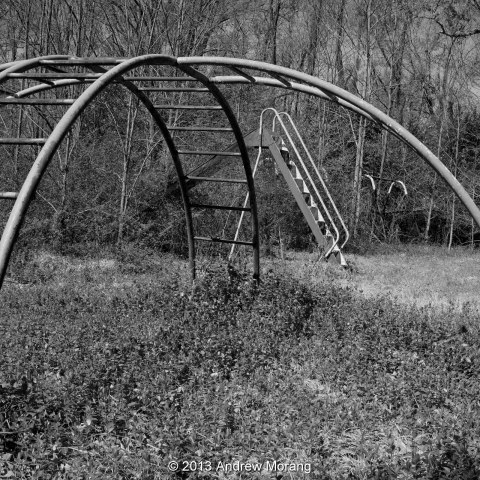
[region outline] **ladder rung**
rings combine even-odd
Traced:
[[[317,216],[316,214],[315,219],[316,221],[318,226],[321,228],[325,225],[325,220],[323,216],[320,212],[317,212]]]
[[[97,73],[83,73],[71,72],[53,73],[49,72],[45,73],[12,73],[8,74],[8,78],[31,79],[89,79],[94,79],[98,78],[104,74]]]
[[[199,204],[195,204],[193,203],[189,205],[194,208],[198,208],[213,209],[222,210],[241,211],[250,212],[251,210],[250,208],[244,207],[231,206],[219,205]]]
[[[212,177],[190,176],[185,176],[185,180],[204,181],[217,182],[234,183],[238,183],[247,184],[247,180],[245,179],[224,178]]]
[[[303,194],[310,194],[310,192],[303,178],[295,178],[295,183],[296,181],[297,186],[302,193]]]
[[[232,132],[233,130],[232,128],[228,127],[206,127],[198,126],[194,127],[174,126],[168,126],[169,130],[176,131],[192,131],[190,132],[197,131],[219,132]]]
[[[296,178],[300,176],[301,178],[301,176],[300,172],[298,168],[294,163],[295,162],[291,161],[289,167],[289,169],[293,172],[292,175]]]
[[[225,239],[213,237],[194,237],[195,240],[206,241],[222,243],[226,243],[233,244],[241,245],[254,246],[253,242],[234,240]]]
[[[0,104],[14,104],[37,105],[69,105],[73,104],[75,100],[71,99],[52,99],[44,98],[46,99],[34,98],[15,98],[0,98]]]
[[[45,79],[96,79],[102,76],[104,73],[60,72],[51,72],[41,73],[37,72],[31,73],[19,73],[15,72],[7,75],[9,78],[30,79],[36,79],[40,80]],[[198,81],[190,77],[181,78],[177,77],[140,76],[127,76],[122,79],[128,81]],[[153,88],[145,87],[140,89],[144,91],[209,91],[208,88],[176,87]]]
[[[194,78],[190,77],[184,77],[164,76],[128,76],[130,77],[125,77],[124,76],[125,80],[134,81],[167,81],[172,82],[179,81],[177,82],[184,81],[197,82],[199,81]]]
[[[273,72],[268,72],[268,75],[278,80],[282,83],[288,87],[291,87],[291,82],[286,79],[281,75],[277,74]]]
[[[179,109],[188,110],[222,110],[222,107],[218,105],[207,105],[203,106],[189,105],[155,105],[156,110],[157,109],[172,109],[172,110],[176,109],[181,110]]]
[[[255,77],[234,66],[229,65],[228,68],[243,77],[250,81],[251,83],[255,83],[256,81]]]
[[[242,155],[238,152],[220,151],[196,151],[178,150],[178,154],[191,155],[203,155],[222,156],[240,156]]]
[[[11,199],[13,200],[17,198],[18,196],[18,192],[0,192],[0,199]]]
[[[14,144],[22,145],[20,144],[33,145],[41,145],[45,143],[47,139],[43,138],[0,138],[0,144],[11,144],[16,145]]]
[[[125,61],[126,59],[107,57],[99,57],[95,58],[69,59],[63,60],[59,60],[47,59],[41,60],[38,62],[42,65],[93,65],[114,65],[119,64]]]
[[[207,92],[211,91],[207,88],[199,87],[143,87],[138,89],[141,91],[152,91],[177,92]]]

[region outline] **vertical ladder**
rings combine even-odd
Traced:
[[[56,113],[61,115],[75,100],[71,98],[58,98],[57,96],[23,97],[23,93],[28,91],[26,83],[32,80],[43,80],[43,76],[49,76],[45,73],[38,74],[38,77],[33,77],[27,73],[19,72],[8,73],[8,69],[0,74],[0,83],[7,83],[8,87],[4,91],[4,95],[0,97],[0,111],[4,109],[10,109],[7,115],[19,123],[14,127],[4,128],[0,135],[0,150],[6,151],[8,157],[12,157],[12,163],[9,167],[6,161],[3,167],[0,188],[0,195],[2,219],[1,232],[5,227],[5,222],[12,209],[13,204],[19,196],[20,188],[23,183],[26,169],[28,169],[35,159],[39,149],[45,144],[51,131],[49,122],[41,122],[45,115],[45,110],[50,108]],[[26,128],[26,118],[30,119],[30,128]],[[10,177],[4,173],[8,170],[12,171]]]
[[[212,91],[203,84],[193,86],[187,82],[199,82],[194,77],[165,77],[153,87],[140,87],[141,91],[150,94],[162,94],[162,103],[152,102],[162,117],[171,120],[166,126],[174,138],[182,165],[186,172],[183,179],[188,189],[197,184],[205,182],[216,184],[216,192],[222,192],[224,199],[234,198],[238,185],[247,188],[247,180],[242,177],[241,164],[242,159],[234,136],[235,132],[227,117],[224,108],[212,96]],[[250,204],[239,205],[223,203],[216,204],[190,201],[189,205],[193,212],[194,219],[199,216],[194,213],[209,210],[231,212],[252,213]],[[250,246],[255,247],[254,240],[226,238],[218,232],[199,232],[200,225],[196,225],[194,240],[199,241]],[[219,175],[204,168],[214,159],[222,158],[220,170],[227,165],[232,168],[223,169],[235,173]],[[236,148],[225,149],[232,141]],[[198,143],[202,143],[202,148],[198,148]]]

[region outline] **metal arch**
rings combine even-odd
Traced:
[[[223,57],[181,57],[177,59],[179,64],[190,65],[215,65],[227,67],[234,67],[237,74],[239,67],[264,72],[277,79],[276,86],[301,91],[295,84],[285,80],[290,79],[297,80],[320,90],[323,94],[318,96],[337,103],[360,114],[368,119],[373,120],[415,150],[444,180],[455,193],[467,209],[480,228],[480,211],[468,193],[443,163],[417,138],[393,119],[372,105],[341,88],[313,76],[288,68],[257,61]],[[230,82],[227,76],[210,78],[211,82],[221,83],[247,83],[256,85],[272,83],[273,79],[265,79],[261,77],[253,77],[254,81],[249,80],[246,76],[235,76],[235,80]]]
[[[247,150],[243,136],[236,117],[227,101],[218,87],[211,82],[209,78],[192,68],[187,66],[180,66],[173,63],[177,67],[206,86],[222,108],[232,128],[241,155],[249,192],[249,200],[252,219],[252,227],[253,232],[252,239],[254,256],[253,261],[254,278],[258,279],[260,272],[260,251],[259,238],[258,211],[254,186],[253,175]],[[16,93],[15,98],[25,97],[29,95],[54,88],[70,85],[92,83],[91,80],[73,79],[62,79],[43,84],[33,86]],[[88,67],[92,70],[98,72],[94,65],[105,64],[104,58],[94,62],[90,59],[88,63],[83,63],[81,58],[75,60],[75,65],[79,64]],[[130,81],[120,81],[131,90],[134,88],[137,96],[144,95]],[[189,240],[189,258],[194,258],[193,234],[192,232],[192,244]],[[190,266],[193,277],[195,270],[193,259]],[[190,225],[191,220],[187,220],[189,224],[188,232],[193,231],[193,225]],[[106,59],[110,63],[119,63],[114,59]],[[147,96],[144,96],[146,102],[150,102]],[[191,217],[190,206],[188,216]],[[157,112],[152,105],[153,111]]]
[[[252,237],[253,251],[253,277],[258,280],[260,273],[260,255],[258,211],[254,186],[253,175],[247,150],[243,136],[236,117],[227,101],[217,86],[210,82],[209,78],[193,68],[186,66],[180,66],[175,64],[175,66],[206,86],[222,108],[232,128],[241,155],[249,193],[249,201],[252,218],[252,227],[253,233]],[[16,96],[27,95],[55,87],[88,82],[88,80],[65,79],[52,82],[52,85],[37,85],[16,94]],[[195,268],[193,260],[195,254],[193,232],[193,223],[191,226],[191,214],[189,205],[188,219],[189,227],[188,231],[192,233],[192,242],[189,241],[189,248],[190,266],[193,278],[195,275]],[[97,61],[90,60],[82,65],[89,67],[92,70],[98,72],[98,68],[93,65],[105,64],[102,58]],[[122,83],[131,89],[128,85],[133,87],[137,96],[142,93],[131,82],[123,81]],[[82,64],[82,59],[78,59],[74,64]],[[106,59],[111,63],[119,63],[112,59]],[[146,102],[150,100],[145,96]],[[188,195],[186,197],[188,201]]]
[[[187,238],[189,253],[189,266],[192,278],[193,280],[196,276],[195,257],[195,252],[193,226],[193,220],[189,197],[182,165],[179,156],[178,151],[168,128],[163,119],[151,102],[150,99],[131,82],[124,82],[125,86],[131,91],[136,94],[138,98],[142,101],[158,125],[166,142],[173,160],[179,182],[186,219]]]
[[[17,92],[12,95],[15,98],[22,98],[27,97],[30,95],[44,91],[67,86],[76,85],[82,85],[88,83],[93,83],[80,79],[64,79],[60,80],[53,80],[48,84],[41,84],[33,86]]]
[[[40,66],[43,60],[68,60],[72,56],[64,55],[50,55],[48,56],[37,57],[32,59],[18,61],[0,65],[0,83],[7,79],[10,73],[20,73],[33,68]]]
[[[250,194],[250,205],[253,226],[254,278],[259,278],[259,248],[258,217],[253,178],[248,154],[238,122],[228,103],[216,85],[212,84],[209,79],[191,67],[177,65],[176,58],[164,55],[147,55],[123,61],[112,59],[107,63],[116,65],[93,81],[73,79],[56,80],[33,86],[11,94],[15,98],[24,98],[35,93],[68,85],[92,83],[74,102],[54,128],[36,159],[19,193],[4,230],[0,244],[0,289],[3,282],[13,246],[35,191],[56,150],[74,122],[95,97],[116,79],[138,97],[153,116],[165,139],[173,159],[179,181],[186,217],[190,264],[190,268],[193,278],[195,275],[195,255],[192,213],[182,167],[178,152],[168,129],[162,118],[148,97],[131,82],[120,77],[128,71],[143,65],[168,65],[177,67],[204,84],[217,100],[229,120],[241,154],[248,187]],[[95,61],[67,56],[48,56],[0,66],[0,81],[6,79],[10,73],[26,71],[42,65],[44,60],[70,60],[65,65],[82,65],[98,72],[98,66],[107,64],[102,58]]]
[[[142,94],[133,84],[120,78],[122,74],[130,69],[144,65],[170,65],[181,69],[206,85],[222,107],[232,126],[241,152],[249,189],[253,195],[251,201],[253,218],[257,218],[254,185],[245,145],[243,139],[239,137],[240,131],[236,118],[216,84],[254,84],[282,88],[307,93],[338,104],[376,123],[415,150],[444,180],[460,199],[480,228],[480,211],[464,188],[439,159],[418,139],[397,122],[372,105],[344,90],[318,78],[291,69],[257,61],[223,57],[183,57],[177,58],[165,55],[146,55],[129,59],[100,59],[77,58],[66,55],[52,55],[0,65],[0,83],[7,79],[10,73],[21,72],[40,66],[55,66],[55,61],[70,61],[72,65],[115,65],[90,85],[75,101],[53,130],[33,164],[14,205],[0,242],[0,287],[3,280],[13,245],[34,192],[43,174],[58,146],[74,122],[92,100],[111,83],[119,77],[122,84],[131,89],[151,112],[162,131],[171,151],[179,179],[187,220],[187,230],[189,236],[189,249],[193,250],[193,230],[188,225],[191,215],[183,172],[176,148],[166,126],[146,95]],[[8,94],[15,97],[26,96],[45,89],[72,84],[85,83],[74,79],[54,81],[28,88],[16,93]],[[219,66],[228,68],[238,75],[230,75],[207,77],[193,68],[198,65]],[[242,69],[253,70],[265,73],[270,77],[255,77]],[[258,251],[254,250],[258,266]],[[258,247],[258,229],[255,233]],[[41,64],[46,60],[53,63]]]
[[[58,147],[70,128],[92,100],[117,78],[127,71],[146,64],[170,65],[175,66],[175,58],[161,55],[148,55],[128,60],[109,70],[89,86],[75,101],[57,124],[34,162],[22,186],[9,217],[0,242],[0,288],[3,283],[10,256],[27,210],[37,187],[43,175]],[[172,155],[180,185],[186,217],[190,259],[190,267],[194,275],[194,262],[193,225],[190,206],[182,168],[175,145],[163,120],[148,98],[133,85],[128,82],[122,82],[142,101],[154,118],[162,132]],[[34,60],[28,64],[35,64]]]

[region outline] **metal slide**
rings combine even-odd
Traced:
[[[422,142],[393,119],[371,104],[340,88],[319,78],[281,66],[245,59],[221,57],[176,57],[159,54],[149,54],[131,58],[96,57],[82,58],[66,55],[54,55],[0,64],[0,108],[4,108],[3,123],[0,127],[0,153],[5,160],[0,181],[0,204],[5,215],[0,220],[6,220],[0,242],[0,289],[5,277],[11,254],[39,185],[63,141],[67,138],[75,123],[102,92],[116,85],[132,93],[150,114],[156,135],[160,135],[172,160],[184,209],[191,273],[194,278],[196,250],[200,242],[232,243],[233,238],[223,237],[223,230],[214,223],[206,232],[200,230],[192,218],[200,211],[209,210],[215,219],[223,212],[231,217],[246,212],[251,220],[244,239],[236,241],[251,248],[253,255],[253,277],[258,279],[260,272],[258,218],[254,183],[247,145],[254,146],[252,139],[256,135],[262,145],[270,148],[278,167],[290,185],[296,184],[298,188],[290,187],[309,224],[315,219],[317,227],[310,225],[318,240],[320,232],[325,239],[325,255],[341,258],[341,249],[348,236],[315,171],[311,170],[309,154],[303,149],[303,143],[295,131],[290,136],[296,143],[298,155],[290,144],[296,166],[291,171],[281,157],[281,145],[266,130],[247,138],[241,130],[236,116],[224,94],[242,86],[280,89],[312,96],[330,102],[362,116],[406,144],[441,177],[470,213],[476,224],[480,227],[480,210],[466,190],[441,161]],[[198,183],[204,183],[226,202],[219,205],[196,204],[189,198],[189,188]],[[238,187],[248,190],[248,205],[240,206],[233,203]],[[275,121],[280,125],[281,118],[292,129],[289,118],[281,115]],[[221,170],[227,172],[218,178],[213,175]],[[324,226],[315,212],[319,208]],[[302,163],[309,164],[305,172]]]
[[[349,238],[348,230],[342,217],[338,210],[324,180],[291,117],[285,112],[281,113],[272,108],[266,108],[261,115],[258,136],[246,143],[248,147],[258,147],[258,153],[252,174],[256,174],[263,147],[268,146],[278,170],[283,176],[310,228],[318,244],[323,250],[325,259],[334,258],[341,266],[348,266],[342,251]],[[273,113],[272,130],[264,128],[264,116],[269,112]],[[239,236],[243,219],[241,214],[234,239]],[[230,250],[229,259],[232,259],[235,251],[235,243]],[[291,134],[283,119],[287,121],[293,134]],[[244,204],[249,203],[247,194]]]

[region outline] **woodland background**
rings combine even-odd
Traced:
[[[145,54],[230,56],[266,61],[318,76],[363,98],[396,119],[438,155],[475,199],[480,178],[478,157],[480,115],[478,105],[480,2],[476,0],[455,1],[397,0],[71,0],[2,0],[0,7],[0,57],[2,62],[53,54],[130,57]],[[186,250],[180,201],[167,188],[175,178],[170,156],[147,112],[122,90],[112,86],[89,108],[59,151],[39,189],[21,237],[22,243],[41,242],[61,249],[77,245],[134,244],[178,253]],[[478,240],[473,222],[453,194],[419,157],[386,132],[335,105],[284,90],[244,87],[227,92],[245,134],[257,127],[260,111],[269,105],[292,113],[355,236],[353,246],[370,242],[427,241],[444,244],[474,244]],[[310,242],[308,231],[281,181],[272,182],[273,167],[267,161],[257,180],[261,215],[262,240],[268,247],[282,241],[289,248],[306,248]],[[20,185],[27,164],[33,160],[33,151],[3,145],[1,149],[0,190],[12,190]],[[38,130],[46,130],[58,114],[29,107],[20,115],[4,107],[0,111],[0,136],[9,136],[23,122]],[[405,198],[398,187],[386,195],[393,181],[402,179],[409,193]],[[1,205],[1,220],[5,220],[10,206]],[[376,181],[377,190],[373,192],[367,174]],[[218,194],[213,190],[208,194],[213,204]],[[198,222],[215,222],[210,216]]]

